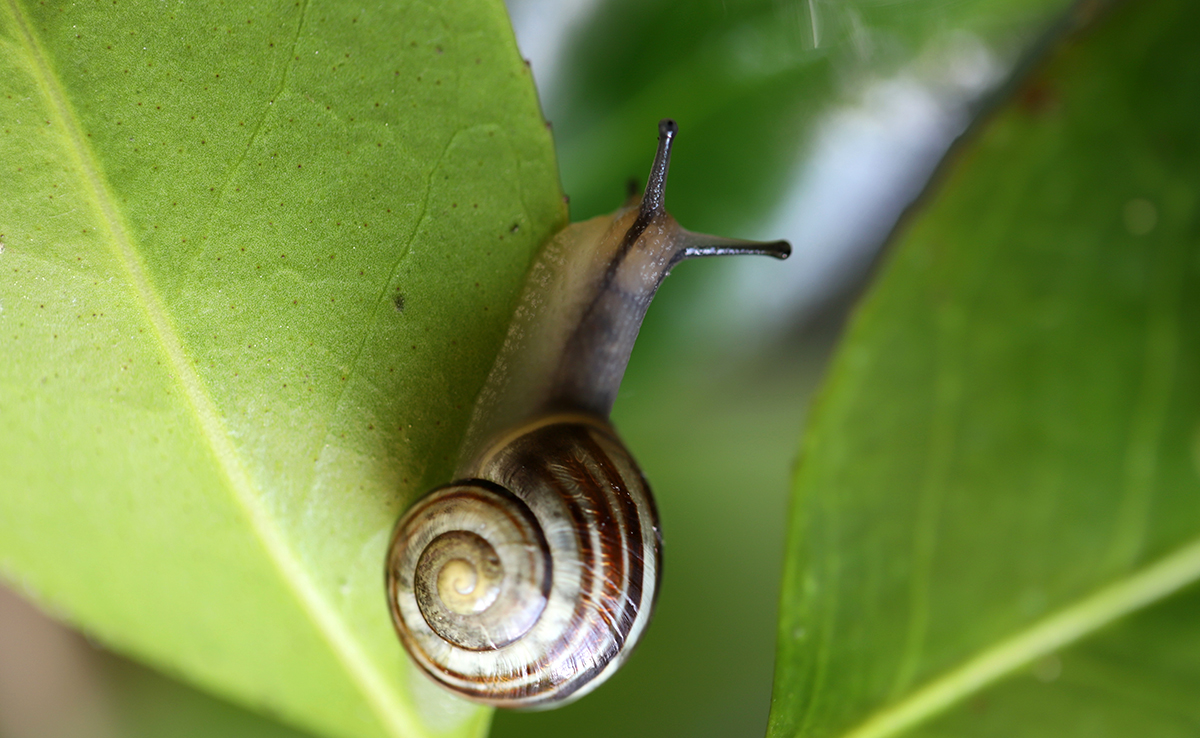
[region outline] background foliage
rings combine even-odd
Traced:
[[[551,144],[498,3],[354,8],[319,3],[161,11],[4,5],[0,153],[2,214],[0,310],[7,355],[0,385],[0,434],[0,571],[26,594],[113,646],[241,704],[330,735],[386,730],[482,732],[488,714],[452,704],[405,670],[382,609],[378,572],[387,528],[409,498],[442,479],[533,247],[564,221]],[[913,695],[977,652],[1121,579],[1187,537],[1195,442],[1180,378],[1194,375],[1184,336],[1195,233],[1187,168],[1194,152],[1195,74],[1180,4],[1162,0],[1121,14],[1070,47],[973,140],[900,245],[838,354],[798,476],[780,625],[775,624],[790,471],[805,409],[845,303],[746,324],[725,314],[769,290],[729,262],[689,263],[668,280],[645,327],[613,418],[654,484],[666,530],[666,578],[656,620],[631,664],[591,697],[558,712],[497,715],[495,735],[760,735],[766,722],[776,630],[780,648],[771,734],[833,734]],[[672,116],[682,125],[667,204],[689,229],[794,240],[798,258],[762,269],[795,276],[821,226],[785,227],[794,182],[809,177],[828,192],[847,185],[816,165],[829,126],[896,79],[926,85],[962,73],[960,49],[983,49],[999,73],[1061,42],[1049,29],[1068,7],[1064,0],[707,2],[608,0],[566,34],[564,61],[541,92],[574,220],[610,210],[648,166],[657,118]],[[1188,732],[1193,657],[1182,596],[1070,651],[1046,653],[922,730],[932,735],[1088,730],[1128,724]],[[107,709],[86,735],[286,734],[291,731],[102,653],[87,659]],[[832,220],[889,220],[913,190],[896,191],[886,209],[849,188]],[[1069,23],[1095,21],[1101,6],[1079,3]]]

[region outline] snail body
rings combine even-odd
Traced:
[[[758,243],[695,234],[682,229],[662,204],[675,123],[661,121],[658,150],[644,196],[612,214],[571,225],[555,236],[535,258],[504,344],[475,405],[451,483],[431,491],[400,518],[393,535],[386,568],[389,606],[400,639],[417,665],[442,685],[467,698],[501,707],[549,707],[578,698],[610,676],[631,651],[648,623],[659,586],[661,534],[648,483],[607,419],[643,318],[660,283],[679,260],[696,256],[755,252],[785,258],[791,252],[787,242]]]

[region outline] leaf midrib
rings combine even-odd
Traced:
[[[28,21],[16,0],[7,0],[9,11],[25,45],[36,80],[54,118],[65,134],[67,154],[75,161],[82,188],[105,232],[111,249],[129,276],[129,283],[194,416],[199,429],[228,485],[237,504],[241,507],[268,556],[300,605],[363,694],[379,721],[390,734],[411,736],[424,734],[413,717],[394,699],[382,674],[369,659],[306,572],[260,502],[261,497],[233,447],[213,401],[187,359],[184,347],[146,271],[75,115]]]
[[[1200,537],[1159,560],[1026,627],[910,693],[906,698],[885,707],[843,734],[841,738],[885,738],[898,735],[1041,657],[1047,656],[1126,616],[1167,597],[1200,580]]]

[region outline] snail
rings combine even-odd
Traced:
[[[386,587],[393,623],[413,662],[436,681],[467,699],[499,707],[546,708],[570,702],[598,686],[625,660],[647,625],[657,595],[661,565],[661,533],[649,485],[607,419],[643,318],[660,282],[679,261],[690,257],[750,253],[786,258],[791,252],[788,242],[749,242],[684,231],[664,208],[664,192],[676,123],[665,119],[659,125],[658,148],[644,194],[612,214],[568,226],[549,241],[535,259],[503,345],[478,398],[456,463],[455,480],[418,500],[397,522],[386,559]]]

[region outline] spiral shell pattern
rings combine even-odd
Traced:
[[[415,662],[436,680],[467,698],[502,707],[550,706],[582,696],[610,676],[630,652],[649,619],[657,591],[662,546],[656,511],[645,479],[610,427],[598,421],[548,422],[530,424],[486,455],[478,470],[479,479],[463,480],[438,489],[418,502],[397,524],[386,570],[393,622]]]

